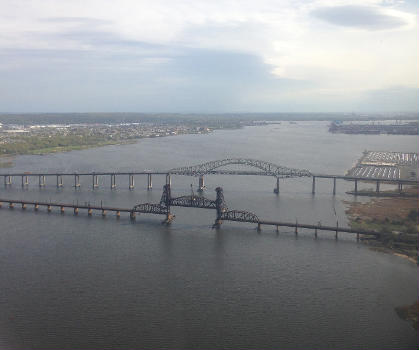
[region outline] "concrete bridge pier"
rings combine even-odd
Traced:
[[[40,175],[39,178],[39,187],[45,187],[45,177],[44,175]]]
[[[312,182],[312,194],[315,194],[316,177],[314,176],[313,175]]]
[[[317,228],[316,226],[314,234],[315,239],[317,239],[318,235]]]
[[[280,180],[278,176],[276,179],[276,187],[274,188],[274,192],[275,194],[279,194],[279,186]]]
[[[4,184],[5,186],[13,184],[12,183],[12,177],[9,175],[6,176],[5,174],[4,179]]]
[[[298,222],[296,219],[295,228],[295,235],[298,236]]]
[[[336,177],[334,177],[333,180],[333,195],[336,195]]]
[[[147,190],[151,190],[152,188],[152,176],[153,175],[149,174],[147,176]]]
[[[338,224],[338,220],[336,223],[336,229],[335,238],[337,241],[338,237],[338,227],[339,229]]]
[[[63,187],[63,179],[61,175],[57,175],[57,188],[62,187]]]
[[[65,210],[63,206],[61,206],[60,209],[61,214],[64,214]]]
[[[399,193],[401,193],[403,189],[403,184],[399,182],[398,185],[398,189]]]
[[[28,181],[28,176],[26,175],[24,176],[22,176],[21,179],[21,186],[23,187],[28,186],[29,182]]]
[[[113,174],[111,176],[111,186],[110,184],[111,189],[115,189],[116,187],[116,176],[117,175]]]
[[[74,187],[76,188],[80,187],[79,175],[74,175]]]
[[[198,192],[203,192],[205,188],[204,177],[202,174],[200,177],[199,175],[199,179]]]
[[[134,175],[130,174],[129,177],[129,188],[130,190],[134,189]]]
[[[171,176],[172,175],[168,174],[166,176],[166,184],[170,186],[171,186]]]
[[[131,211],[130,214],[130,218],[131,220],[135,220],[136,216],[136,213],[133,211]]]
[[[93,175],[92,178],[92,188],[94,189],[99,187],[98,181],[98,177],[97,175]]]
[[[380,191],[380,181],[377,181],[376,184],[376,193],[379,193]]]
[[[79,210],[76,206],[73,211],[74,213],[74,215],[78,215]]]
[[[358,182],[356,179],[354,182],[354,192],[356,196],[358,193]]]
[[[34,205],[34,210],[37,211],[38,211],[39,207],[39,206],[36,202]]]

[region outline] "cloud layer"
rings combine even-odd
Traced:
[[[241,111],[363,111],[417,110],[418,73],[417,12],[419,5],[413,1],[407,2],[302,0],[294,1],[206,1],[202,0],[154,1],[123,0],[119,1],[80,0],[57,3],[51,0],[17,1],[3,0],[0,18],[0,112],[67,111],[224,112]],[[387,100],[386,105],[380,104],[380,95]]]

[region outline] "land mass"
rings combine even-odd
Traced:
[[[412,261],[418,262],[418,242],[419,224],[418,207],[419,203],[418,196],[418,187],[413,187],[406,190],[410,196],[395,196],[397,192],[393,192],[394,197],[388,198],[372,198],[365,203],[355,202],[345,202],[349,206],[347,213],[350,220],[350,226],[355,229],[373,230],[381,233],[380,237],[376,238],[370,238],[364,237],[363,241],[375,249],[408,257]]]

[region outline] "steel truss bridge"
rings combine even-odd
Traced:
[[[229,158],[227,159],[217,160],[197,165],[177,168],[169,170],[170,175],[171,174],[194,176],[202,176],[206,174],[252,175],[274,176],[280,178],[298,177],[307,176],[312,176],[312,174],[307,170],[294,169],[268,162],[254,159],[244,158]],[[229,165],[243,165],[259,169],[259,171],[233,170],[228,170],[218,169]]]
[[[215,200],[209,199],[202,196],[198,196],[194,194],[172,198],[170,184],[166,184],[163,188],[163,192],[159,203],[147,203],[139,204],[133,207],[132,211],[135,212],[157,214],[161,214],[166,215],[166,219],[162,222],[169,223],[175,218],[170,211],[170,207],[186,207],[195,208],[212,209],[217,211],[217,216],[215,222],[214,227],[219,227],[223,220],[255,223],[259,223],[259,218],[254,214],[250,212],[237,210],[229,210],[225,202],[222,188],[217,186],[216,191],[217,195]]]

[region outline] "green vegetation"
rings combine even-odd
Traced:
[[[396,219],[390,219],[386,217],[382,219],[373,218],[368,220],[363,220],[359,217],[355,218],[351,223],[352,228],[357,229],[371,230],[379,232],[384,233],[400,232],[408,234],[416,234],[418,231],[418,210],[412,209],[404,220]]]
[[[411,194],[415,194],[415,196],[410,197],[403,196],[388,198],[375,198],[365,203],[353,202],[349,203],[349,208],[347,212],[350,218],[350,224],[353,229],[359,229],[379,232],[382,234],[377,238],[373,238],[363,237],[363,241],[374,247],[374,249],[385,251],[391,251],[408,257],[413,261],[418,261],[418,235],[419,231],[418,194],[418,187],[413,187],[406,190]]]
[[[11,143],[5,143],[0,145],[0,155],[6,155],[31,154],[39,154],[75,150],[106,145],[132,142],[132,140],[124,140],[102,137],[104,136],[92,135],[59,135],[55,136],[39,136],[35,137],[31,136],[21,136]]]

